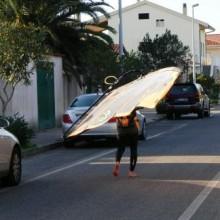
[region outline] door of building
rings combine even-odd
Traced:
[[[54,79],[53,64],[49,63],[46,65],[39,64],[37,68],[37,84],[38,104],[38,118],[39,128],[42,129],[47,129],[55,127],[55,107],[54,86]]]

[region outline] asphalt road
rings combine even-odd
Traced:
[[[127,150],[123,161],[120,176],[116,178],[111,175],[114,160],[115,144],[103,142],[71,149],[62,148],[24,159],[23,164],[23,179],[20,186],[9,188],[0,187],[0,220],[15,220],[44,220],[48,219],[59,220],[85,220],[89,219],[100,220],[106,219],[119,220],[139,219],[156,220],[171,220],[175,219],[182,220],[192,219],[205,220],[220,219],[220,211],[219,207],[220,201],[220,135],[219,131],[220,121],[220,110],[214,110],[210,118],[198,119],[193,115],[170,121],[165,120],[148,125],[148,139],[139,143],[139,157],[137,171],[140,176],[133,179],[127,177],[129,151]]]

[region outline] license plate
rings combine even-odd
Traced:
[[[188,100],[188,98],[179,98],[177,99],[176,100],[176,101],[183,102],[189,101]]]

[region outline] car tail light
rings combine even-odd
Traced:
[[[63,117],[63,122],[67,124],[72,124],[73,123],[69,115],[68,114],[64,114]]]
[[[116,122],[116,118],[114,117],[113,117],[107,122],[110,123],[115,123]]]
[[[199,102],[200,98],[199,94],[198,93],[195,93],[195,95],[194,93],[192,97],[196,100],[195,101]]]

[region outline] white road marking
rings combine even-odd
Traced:
[[[171,133],[177,130],[182,129],[182,128],[187,126],[189,124],[183,124],[179,126],[178,126],[167,131],[161,132],[157,134],[147,137],[147,140],[150,140],[157,137],[162,136],[162,135]]]
[[[202,191],[195,199],[190,205],[183,213],[178,219],[179,220],[190,220],[192,217],[196,212],[209,195],[217,186],[220,182],[220,172],[218,172],[214,178],[210,181],[208,182],[206,186]]]
[[[107,155],[112,153],[116,151],[116,149],[112,150],[111,150],[103,152],[94,156],[90,157],[84,159],[69,165],[55,170],[41,175],[28,180],[22,184],[20,185],[22,185],[38,180],[51,175],[58,173],[63,171],[77,166],[91,161]],[[173,132],[182,128],[186,126],[188,124],[184,124],[169,130],[165,132],[162,132],[157,135],[150,136],[149,138],[152,139],[157,137],[163,134],[165,134]]]
[[[59,168],[41,175],[35,177],[25,181],[26,182],[22,182],[19,186],[22,186],[32,182],[36,181],[54,174],[56,174],[65,170],[81,165],[87,163],[91,161],[102,157],[115,152],[117,150],[115,149],[113,150],[105,151],[96,155],[89,157],[79,161],[73,163],[67,166]],[[187,126],[187,124],[183,124],[179,126],[171,129],[164,132],[159,133],[155,135],[149,136],[147,139],[147,140],[156,138],[162,135],[170,133],[180,129],[186,126]],[[11,188],[7,188],[0,190],[0,193],[4,192],[9,190]]]
[[[218,113],[216,114],[220,113],[220,110],[212,110],[211,113]]]
[[[115,148],[114,150],[105,151],[101,153],[84,159],[73,163],[67,166],[59,168],[54,170],[41,175],[37,176],[26,181],[21,183],[20,185],[15,188],[20,187],[32,182],[36,181],[49,176],[63,171],[77,166],[91,161],[107,155],[112,153],[115,152]],[[10,190],[14,188],[2,188],[4,189],[0,190],[0,193],[2,193]]]
[[[172,156],[160,156],[162,155],[156,156],[150,156],[146,155],[148,156],[139,156],[138,159],[138,164],[220,164],[220,156],[212,156],[186,155],[176,156],[178,155]],[[114,164],[114,158],[112,157],[104,157],[99,160],[100,161],[96,161],[89,163],[92,165],[103,165]],[[130,158],[128,157],[123,157],[122,161],[120,162],[123,164],[129,164],[130,160]]]
[[[38,180],[49,176],[69,169],[83,164],[99,158],[105,156],[114,152],[115,152],[115,148],[114,150],[105,151],[96,155],[89,157],[69,165],[55,170],[41,175],[28,180],[20,185],[24,185],[28,183],[33,182]]]

